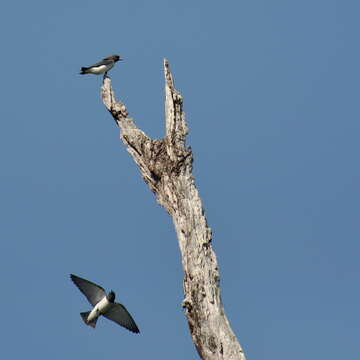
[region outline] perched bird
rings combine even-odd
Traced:
[[[138,334],[140,332],[135,322],[127,310],[122,304],[114,302],[115,298],[115,293],[111,290],[107,295],[104,289],[100,286],[87,280],[72,274],[70,274],[71,279],[78,288],[85,296],[93,307],[91,311],[79,313],[86,324],[94,328],[96,327],[96,323],[99,317],[102,315],[108,319],[113,321],[131,331]]]
[[[106,74],[115,64],[117,61],[122,60],[119,55],[114,54],[116,55],[112,55],[105,58],[99,62],[95,63],[95,64],[88,67],[81,67],[81,71],[80,74],[88,74],[88,73],[92,74],[96,74],[96,75],[104,73]]]

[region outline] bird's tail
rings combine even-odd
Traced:
[[[81,67],[81,71],[80,74],[86,74],[89,72],[87,70],[89,69],[86,67]]]
[[[90,313],[90,311],[86,312],[84,312],[80,313],[81,316],[86,325],[88,325],[92,327],[93,328],[97,327],[96,326],[96,323],[98,319],[99,318],[96,318],[90,322],[87,321],[89,320],[87,320]]]

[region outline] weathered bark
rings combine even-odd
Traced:
[[[121,138],[127,149],[137,164],[144,179],[156,196],[158,201],[172,217],[176,230],[182,257],[182,262],[184,270],[184,293],[185,297],[183,303],[193,341],[201,358],[205,360],[224,359],[229,360],[236,359],[245,360],[245,356],[231,328],[225,313],[221,299],[219,283],[220,279],[216,256],[211,245],[212,233],[204,214],[204,210],[192,174],[192,167],[193,157],[191,149],[186,146],[185,142],[188,131],[183,110],[182,96],[175,88],[167,60],[164,60],[165,88],[166,97],[165,102],[166,128],[166,136],[162,139],[151,139],[142,130],[138,129],[123,103],[116,101],[109,76],[104,76],[102,91],[102,100],[121,130]]]

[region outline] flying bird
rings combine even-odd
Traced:
[[[108,319],[113,321],[118,324],[135,333],[139,333],[140,332],[135,322],[127,310],[122,304],[115,302],[115,292],[111,290],[107,295],[105,291],[102,287],[94,283],[73,274],[70,274],[71,279],[81,292],[82,292],[93,307],[93,309],[87,312],[80,313],[81,316],[85,324],[95,328],[98,318],[102,315]]]
[[[124,60],[118,55],[114,54],[114,55],[109,56],[91,66],[87,67],[81,67],[81,71],[80,74],[94,74],[98,75],[104,73],[106,74],[115,64],[115,63],[120,60]]]

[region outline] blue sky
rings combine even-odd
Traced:
[[[171,219],[157,203],[119,140],[119,132],[99,99],[101,77],[78,75],[79,69],[115,52],[126,59],[111,71],[114,89],[138,124],[150,137],[161,138],[164,133],[162,59],[169,58],[177,89],[182,92],[190,133],[187,141],[194,151],[194,174],[214,236],[213,242],[220,266],[222,296],[228,318],[249,359],[352,359],[357,352],[360,317],[359,264],[359,84],[359,3],[355,1],[314,0],[294,1],[107,1],[100,11],[96,1],[64,1],[5,2],[1,10],[2,68],[0,121],[0,265],[2,324],[2,358],[62,359],[66,358],[197,359],[181,307],[183,297],[181,260]],[[114,290],[136,320],[142,334],[135,335],[102,318],[94,331],[82,323],[79,312],[89,309],[89,304],[68,278],[71,272]]]

